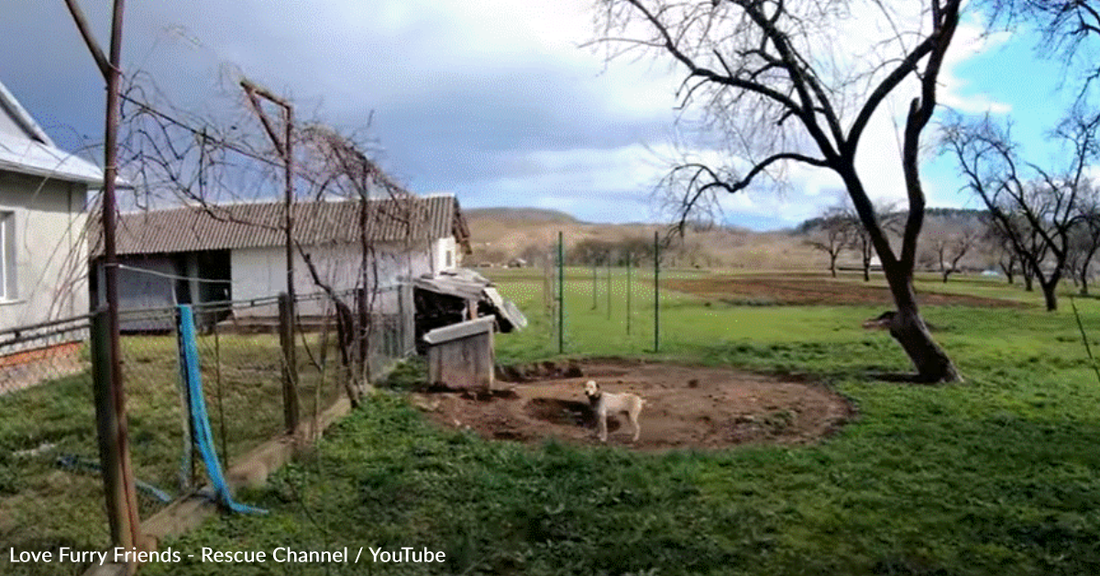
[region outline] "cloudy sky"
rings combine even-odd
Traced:
[[[606,64],[601,54],[578,46],[594,36],[592,0],[561,0],[543,3],[508,0],[328,0],[271,2],[267,0],[130,1],[126,10],[124,68],[146,70],[176,105],[201,112],[214,104],[213,89],[226,70],[238,71],[295,101],[299,109],[348,131],[362,127],[373,117],[369,133],[381,143],[381,165],[414,192],[454,191],[464,207],[527,206],[561,209],[590,222],[649,221],[659,216],[651,196],[678,119],[673,92],[682,76],[665,61],[619,59]],[[103,84],[61,0],[4,0],[0,22],[0,78],[59,144],[71,150],[102,138]],[[961,26],[943,74],[942,103],[966,112],[1009,115],[1016,124],[1014,132],[1034,154],[1054,154],[1039,144],[1043,133],[1055,124],[1069,96],[1056,91],[1063,74],[1058,65],[1033,58],[1033,39],[1024,35],[983,38],[977,21]],[[789,192],[750,191],[723,203],[728,222],[763,230],[794,225],[837,200],[838,181],[821,171],[795,170]],[[896,138],[887,112],[861,147],[861,168],[874,196],[886,199],[901,197]],[[929,159],[924,166],[930,206],[974,206],[957,192],[960,183],[949,161]],[[108,40],[109,0],[81,0],[101,42]]]

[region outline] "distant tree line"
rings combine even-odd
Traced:
[[[605,266],[626,267],[628,260],[633,266],[652,265],[654,257],[653,236],[629,236],[613,240],[594,238],[585,238],[566,248],[565,264],[569,266]],[[662,264],[673,266],[711,267],[719,261],[699,242],[680,237],[666,238],[662,236],[660,248]],[[517,256],[532,266],[556,261],[556,243],[527,245]],[[487,250],[479,254],[490,261],[503,261],[504,252]]]
[[[566,264],[578,266],[606,266],[610,260],[610,266],[625,266],[629,254],[630,261],[636,265],[642,262],[652,262],[654,253],[653,238],[649,237],[634,236],[615,240],[605,240],[593,238],[587,238],[577,243],[566,251]]]
[[[928,208],[917,259],[917,269],[938,272],[946,284],[950,276],[966,269],[965,261],[979,262],[984,270],[997,269],[1011,285],[1021,278],[1025,290],[1031,292],[1038,283],[1049,311],[1057,309],[1057,286],[1067,276],[1083,295],[1087,295],[1100,248],[1100,192],[1087,176],[1087,167],[1100,151],[1096,130],[1100,123],[1099,116],[1079,116],[1064,123],[1055,136],[1066,141],[1072,152],[1067,166],[1046,169],[1020,159],[1007,131],[988,120],[967,121],[957,118],[945,127],[943,147],[958,160],[966,183],[963,188],[988,207],[983,209]],[[828,268],[835,278],[842,255],[858,256],[865,281],[871,278],[873,250],[869,247],[861,222],[849,204],[826,207],[819,216],[803,221],[794,232],[807,237],[804,242],[828,256]],[[875,208],[885,230],[896,238],[897,223],[905,220],[907,213],[884,206]]]

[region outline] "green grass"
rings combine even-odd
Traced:
[[[380,392],[328,434],[311,454],[277,473],[265,488],[240,492],[237,499],[269,509],[269,516],[220,516],[188,535],[162,543],[191,554],[206,546],[219,550],[320,549],[411,546],[446,552],[444,565],[204,565],[193,561],[145,567],[145,574],[563,574],[820,574],[999,575],[1100,574],[1100,390],[1068,306],[1052,315],[1038,308],[986,309],[960,306],[928,307],[923,311],[967,379],[962,385],[928,386],[895,383],[881,376],[911,370],[907,358],[886,333],[865,331],[858,325],[882,307],[729,306],[678,293],[663,293],[661,351],[653,354],[652,290],[636,284],[631,336],[626,335],[624,275],[618,270],[609,321],[603,284],[593,311],[590,275],[575,269],[566,285],[565,357],[627,356],[811,376],[850,398],[860,415],[830,440],[806,447],[746,446],[726,450],[640,454],[617,448],[567,446],[552,441],[536,446],[482,440],[468,432],[437,429],[393,391]],[[515,363],[560,357],[543,307],[541,275],[510,271],[498,277],[503,294],[516,300],[532,322],[528,331],[497,337],[498,361]],[[952,278],[948,290],[1038,302],[1041,296],[981,279],[972,285]],[[1093,346],[1100,349],[1100,302],[1078,300]],[[422,364],[396,371],[386,390],[413,390],[422,378]],[[934,289],[933,280],[920,280],[920,289]]]
[[[868,307],[717,306],[683,294],[668,294],[663,303],[661,354],[652,354],[652,309],[639,300],[631,337],[625,336],[624,295],[613,296],[612,321],[603,308],[591,309],[591,284],[580,274],[566,286],[566,356],[634,356],[813,376],[852,399],[860,416],[827,442],[807,447],[746,446],[722,451],[639,454],[616,448],[570,447],[550,441],[535,448],[432,427],[398,395],[380,393],[327,436],[311,456],[278,473],[267,487],[242,494],[241,498],[272,510],[267,517],[222,516],[170,545],[188,552],[199,548],[265,550],[288,544],[304,549],[421,546],[448,553],[445,566],[152,565],[149,574],[329,574],[390,573],[541,574],[1096,574],[1100,570],[1100,391],[1069,311],[1048,314],[1037,308],[992,310],[957,306],[926,308],[926,315],[967,379],[963,384],[940,386],[897,384],[875,376],[911,369],[899,347],[885,333],[862,331],[860,321],[882,310]],[[542,307],[541,280],[514,273],[501,278],[502,292],[518,301],[533,323],[528,332],[498,337],[498,358],[505,362],[558,357]],[[1090,337],[1100,340],[1100,304],[1079,301]],[[981,286],[989,294],[1017,297],[1012,287]],[[402,373],[398,387],[409,388],[412,370]]]
[[[58,464],[59,457],[76,456],[82,462],[99,462],[91,376],[86,372],[0,397],[0,547],[21,550],[51,550],[63,545],[85,550],[105,549],[110,543],[102,484],[96,472],[86,467],[67,468]],[[231,462],[284,430],[278,339],[272,335],[219,335],[216,341],[213,334],[198,337],[205,395],[219,458]],[[178,493],[183,437],[181,403],[175,338],[171,336],[127,336],[122,343],[132,461],[136,478],[174,494]],[[301,366],[300,395],[303,420],[312,416],[317,391],[322,409],[340,395],[329,374],[323,386],[318,372],[306,366],[308,356],[301,346],[297,355]],[[9,566],[9,554],[0,554],[0,574],[68,573],[59,565],[35,568],[29,565]],[[147,518],[164,505],[139,492],[142,518]],[[207,481],[196,453],[196,479],[201,485]],[[43,448],[37,455],[19,452]],[[308,340],[315,349],[315,336]]]

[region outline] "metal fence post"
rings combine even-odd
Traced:
[[[596,261],[593,256],[592,269],[592,289],[593,301],[592,310],[596,310],[598,307],[598,298],[597,279],[597,275],[598,265]]]
[[[282,354],[282,370],[284,417],[287,434],[292,434],[297,430],[299,419],[299,405],[297,393],[297,368],[295,360],[295,347],[293,327],[294,320],[293,315],[292,303],[287,293],[280,293],[278,297],[280,343]]]
[[[554,294],[554,287],[552,277],[552,269],[555,265],[554,260],[553,250],[548,248],[542,262],[543,266],[543,293],[544,307],[548,317],[548,321],[552,326],[555,316],[555,312],[554,307],[556,303],[556,298]]]
[[[659,352],[660,332],[659,295],[659,269],[660,257],[659,234],[656,230],[654,233],[654,352]]]
[[[565,254],[564,251],[563,232],[559,230],[558,241],[558,291],[559,295],[558,302],[558,342],[559,354],[564,353],[564,258]]]
[[[607,317],[610,321],[612,317],[612,292],[611,263],[612,257],[610,251],[607,256],[607,261],[606,265],[607,269]]]
[[[632,255],[628,252],[626,256],[626,334],[629,336],[631,332],[631,304],[632,294],[631,279]]]

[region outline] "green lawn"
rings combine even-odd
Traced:
[[[75,568],[62,566],[9,565],[10,555],[5,550],[55,550],[61,545],[83,550],[105,549],[110,543],[102,484],[96,470],[84,465],[72,467],[59,465],[59,458],[76,457],[82,463],[96,463],[99,459],[91,378],[88,371],[0,397],[0,548],[0,574],[70,574]],[[272,335],[209,334],[198,337],[205,395],[217,450],[222,461],[232,461],[284,430],[278,339]],[[124,336],[122,343],[132,461],[136,478],[174,495],[178,494],[184,443],[175,336]],[[321,407],[330,405],[340,394],[330,373],[321,387],[319,372],[309,367],[305,347],[299,347],[298,358],[301,365],[300,394],[303,420],[312,416],[318,391]],[[163,508],[163,504],[142,491],[138,494],[143,519]],[[196,479],[199,485],[207,483],[196,453]],[[316,353],[316,335],[306,339]]]
[[[444,565],[371,564],[365,548],[363,566],[295,564],[200,564],[195,560],[145,567],[147,574],[749,574],[756,575],[817,574],[1097,574],[1100,568],[1100,389],[1067,303],[1053,315],[1038,308],[986,309],[959,306],[927,307],[924,312],[967,380],[962,385],[926,386],[893,383],[878,376],[910,370],[906,357],[885,332],[865,332],[858,324],[882,307],[729,306],[674,292],[663,294],[661,350],[653,354],[652,287],[635,285],[631,336],[626,336],[625,283],[618,270],[609,321],[602,285],[596,310],[592,310],[590,271],[573,270],[566,285],[565,355],[644,357],[812,376],[846,395],[859,409],[859,417],[825,443],[802,447],[746,446],[722,451],[637,454],[622,448],[576,447],[550,442],[537,446],[482,440],[469,433],[434,428],[398,394],[382,392],[337,426],[309,456],[277,473],[266,488],[243,492],[238,499],[271,510],[268,516],[223,516],[166,545],[196,555],[204,545],[219,550],[320,549],[409,546],[447,552]],[[528,331],[497,337],[499,361],[510,362],[556,358],[558,345],[543,307],[541,274],[509,271],[497,277],[504,295],[514,298],[532,321]],[[974,294],[1041,302],[1041,295],[978,279]],[[1100,302],[1077,301],[1094,346],[1100,349]],[[946,290],[961,290],[970,284],[952,279]],[[920,289],[935,289],[932,281],[921,279]]]

